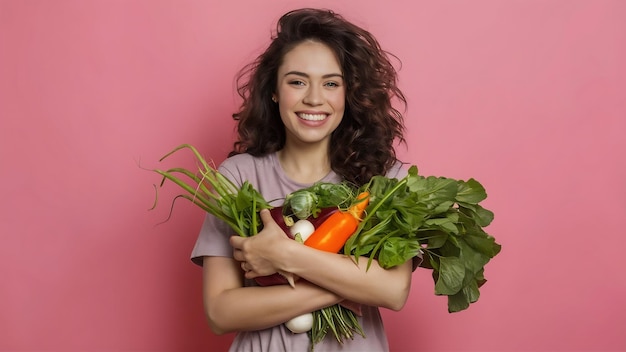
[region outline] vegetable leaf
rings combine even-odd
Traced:
[[[379,263],[383,268],[390,268],[404,263],[410,259],[418,255],[420,248],[419,244],[415,241],[400,237],[392,237],[385,241],[384,243],[378,257]]]
[[[463,291],[461,291],[448,296],[448,309],[449,313],[461,311],[466,309],[469,307],[470,303],[468,298]]]
[[[318,216],[323,208],[332,207],[347,209],[357,195],[366,190],[370,196],[365,215],[354,234],[344,243],[343,254],[355,257],[356,262],[360,256],[368,257],[368,269],[374,259],[384,268],[389,268],[402,264],[422,252],[424,257],[420,267],[432,270],[435,294],[448,296],[448,312],[456,312],[466,309],[480,298],[479,288],[487,281],[484,276],[484,266],[501,251],[501,245],[483,229],[494,220],[494,213],[479,204],[488,197],[485,189],[475,178],[464,181],[449,178],[419,175],[417,166],[412,165],[403,179],[375,176],[366,184],[359,188],[347,183],[317,183],[310,187],[286,195],[283,204],[283,215],[302,219]],[[180,187],[184,192],[175,198],[184,198],[229,224],[239,236],[255,235],[262,226],[259,215],[259,210],[271,207],[255,189],[246,181],[239,188],[206,162],[193,146],[183,144],[164,156],[161,161],[181,149],[190,149],[198,160],[199,168],[196,173],[179,167],[165,170],[153,170],[162,176],[161,188],[167,179]],[[340,342],[344,338],[352,338],[359,324],[336,307],[331,306],[316,313],[317,320],[313,340],[318,341],[330,330]]]
[[[463,181],[458,181],[458,191],[456,197],[456,201],[460,203],[478,204],[482,200],[486,199],[487,195],[485,189],[477,180],[471,179],[465,182]]]
[[[435,295],[453,295],[461,290],[465,274],[465,268],[460,259],[455,257],[441,257],[439,263],[439,275],[435,285]]]
[[[453,201],[457,193],[458,186],[455,180],[444,178],[438,178],[431,176],[427,177],[413,177],[409,179],[407,184],[411,192],[415,192],[420,200],[426,204],[427,204],[429,209],[434,209],[442,203]]]

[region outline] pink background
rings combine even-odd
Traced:
[[[224,351],[233,335],[214,337],[203,318],[200,290],[200,270],[187,259],[204,214],[188,203],[178,202],[172,219],[162,225],[174,187],[163,194],[161,208],[149,213],[157,176],[138,167],[158,167],[157,159],[179,143],[192,143],[217,162],[223,160],[233,141],[231,114],[238,104],[233,88],[234,73],[263,49],[280,13],[302,6],[331,7],[375,34],[385,48],[402,59],[401,84],[409,100],[407,147],[399,150],[404,159],[419,166],[422,174],[479,179],[490,193],[485,205],[497,214],[489,230],[503,246],[503,252],[486,267],[487,283],[478,302],[465,312],[448,315],[444,298],[434,296],[431,278],[423,269],[415,273],[410,299],[402,312],[383,311],[392,351],[626,351],[626,280],[625,269],[626,169],[626,1],[593,0],[355,1],[311,1],[39,0],[0,0],[0,271],[0,350],[109,351],[134,350],[169,351]],[[195,166],[189,156],[180,154],[170,165]]]

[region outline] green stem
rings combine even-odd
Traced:
[[[376,211],[403,186],[408,182],[408,176],[406,176],[402,179],[375,204],[371,209],[367,209],[367,214],[364,219],[361,220],[356,230],[355,231],[346,242],[344,246],[344,253],[350,256],[350,247],[353,245],[351,244],[360,242],[360,236],[363,228],[370,218],[375,215]],[[354,258],[355,262],[358,262],[358,257],[355,253]],[[371,182],[367,184],[367,188],[371,187],[370,186]]]
[[[168,172],[163,171],[159,170],[153,170],[158,173],[164,177],[164,179],[168,179],[176,184],[182,188],[190,194],[199,198],[202,199],[202,202],[208,205],[210,202],[210,200],[201,195],[199,195],[195,188],[192,187],[182,180]],[[206,193],[202,192],[210,197],[215,197],[210,192]]]
[[[251,223],[251,227],[250,231],[252,235],[256,235],[258,233],[257,224],[257,206],[256,197],[252,197],[252,204]]]
[[[213,189],[215,189],[215,182],[209,178],[203,176],[202,178],[198,177],[197,175],[186,169],[182,168],[171,168],[166,171],[154,170],[167,177],[167,176],[176,177],[172,174],[177,173],[182,174],[190,178],[197,185],[192,193],[196,193],[200,191],[210,196],[211,198],[218,199],[219,197],[213,194],[210,189],[205,186],[203,181],[206,180],[210,184]],[[161,184],[163,185],[164,180]]]
[[[381,239],[372,250],[370,254],[368,259],[368,263],[366,269],[367,270],[369,269],[375,257],[376,257],[376,253],[380,250],[380,248],[388,238],[389,238],[397,233],[397,231],[392,231]]]
[[[355,232],[352,236],[358,236],[366,222],[375,214],[379,207],[404,185],[408,182],[408,176],[400,181],[389,191],[381,198],[373,208],[368,210],[366,217],[361,221]]]
[[[427,248],[420,248],[424,251],[429,253],[429,255],[433,255],[439,258],[443,258],[446,256],[440,255],[431,250],[426,247]]]

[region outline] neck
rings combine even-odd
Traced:
[[[290,147],[287,144],[283,149],[278,152],[278,158],[281,166],[289,178],[297,182],[304,183],[312,183],[318,181],[328,174],[331,169],[330,160],[328,154],[328,146],[321,146],[319,145],[306,147],[300,146],[296,148]]]

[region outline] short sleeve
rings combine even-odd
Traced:
[[[232,248],[229,242],[229,237],[235,232],[230,229],[230,226],[223,221],[210,214],[206,214],[204,221],[194,247],[191,254],[191,259],[194,264],[202,265],[204,256],[213,256],[232,257]]]

